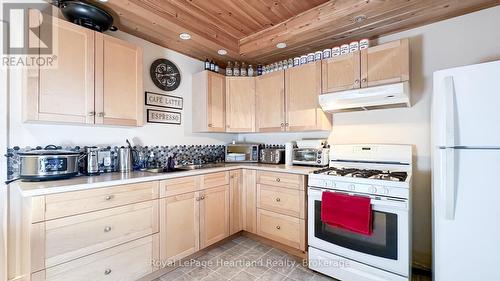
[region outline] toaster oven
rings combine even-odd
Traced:
[[[329,162],[329,148],[294,148],[292,156],[292,161],[293,165],[317,166],[328,166]]]
[[[232,143],[227,145],[226,144],[225,157],[225,162],[246,162],[250,163],[252,162],[256,163],[259,159],[259,144],[253,143]]]

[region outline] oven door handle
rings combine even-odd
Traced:
[[[401,209],[408,210],[408,202],[406,201],[387,198],[389,199],[384,200],[378,197],[372,196],[365,194],[359,194],[359,196],[371,197],[371,204],[374,206],[380,206],[395,207]],[[316,196],[312,195],[314,194],[309,194],[309,197],[316,197],[320,200],[321,200],[321,196],[320,192],[325,192],[323,191],[342,193],[354,196],[358,195],[358,194],[340,191],[337,191],[329,189],[324,189],[312,187],[308,188],[315,193],[316,193]]]

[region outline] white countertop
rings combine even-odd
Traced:
[[[267,164],[246,164],[226,164],[222,167],[198,169],[197,170],[181,171],[166,173],[158,173],[144,172],[140,171],[127,173],[106,173],[96,176],[79,176],[64,180],[50,181],[24,182],[18,180],[8,185],[12,188],[18,188],[24,197],[39,196],[65,192],[82,190],[134,183],[159,180],[198,175],[244,168],[258,170],[289,173],[306,175],[315,170],[320,169],[320,167],[291,166]]]

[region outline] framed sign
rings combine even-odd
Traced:
[[[145,103],[145,105],[161,107],[183,110],[183,98],[181,97],[174,96],[150,92],[146,92]]]
[[[179,125],[181,124],[181,113],[179,112],[175,112],[159,110],[151,109],[147,109],[147,122],[150,123],[170,124]]]
[[[165,59],[156,59],[152,64],[150,68],[150,76],[154,84],[160,89],[166,91],[172,91],[178,88],[180,84],[181,80],[181,76],[179,71],[176,65],[169,60]]]

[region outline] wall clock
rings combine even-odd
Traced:
[[[179,71],[176,65],[170,61],[166,59],[156,59],[152,64],[150,68],[150,75],[152,80],[156,86],[162,90],[167,91],[172,91],[178,88],[180,84],[181,80],[181,76]]]

